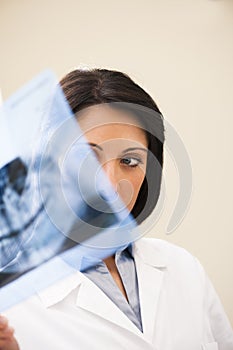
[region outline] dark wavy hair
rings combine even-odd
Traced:
[[[139,121],[146,133],[148,141],[148,155],[146,175],[141,187],[135,204],[131,212],[138,224],[139,224],[148,217],[156,206],[159,196],[161,185],[163,162],[164,128],[164,124],[163,117],[157,105],[148,93],[138,85],[127,75],[119,71],[103,69],[79,70],[78,69],[69,73],[61,80],[60,84],[64,92],[66,98],[74,114],[88,107],[99,104],[108,103],[120,102],[120,106],[128,106],[126,109],[130,110]]]

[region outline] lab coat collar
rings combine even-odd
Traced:
[[[138,336],[143,337],[147,342],[152,343],[153,338],[158,307],[158,302],[162,287],[164,270],[166,266],[166,260],[163,253],[159,248],[159,245],[152,245],[146,240],[142,239],[132,245],[132,254],[134,258],[137,271],[142,322],[143,326],[143,334],[117,306],[90,280],[83,274],[79,272],[74,273],[43,291],[38,293],[41,300],[47,308],[62,301],[70,293],[77,287],[76,306],[99,316],[120,327],[124,328]]]
[[[71,275],[59,281],[45,289],[37,292],[37,294],[44,305],[44,306],[48,308],[60,302],[70,293],[76,288],[77,288],[81,285],[82,281],[82,276],[83,276],[80,272],[76,272],[72,273],[71,271]]]
[[[165,254],[164,249],[162,249],[161,240],[157,239],[143,238],[141,238],[132,245],[132,253],[133,257],[137,256],[139,258],[146,264],[157,268],[164,268],[166,267],[168,263],[168,259],[166,255]]]

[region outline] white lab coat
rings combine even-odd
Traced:
[[[68,277],[9,310],[4,313],[8,318],[15,331],[21,350],[111,350],[229,350],[233,350],[233,332],[217,295],[198,260],[182,248],[178,247],[163,240],[143,238],[134,244],[133,253],[137,269],[143,329],[143,334],[98,287],[80,272],[76,272]]]

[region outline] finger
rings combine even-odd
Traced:
[[[8,324],[8,322],[7,318],[1,315],[0,316],[0,329],[1,329],[5,328]]]
[[[8,338],[13,337],[14,331],[15,330],[11,327],[9,327],[0,332],[0,339],[4,339]]]
[[[0,350],[3,349],[8,349],[10,345],[11,346],[13,342],[14,344],[14,338],[10,338],[12,339],[3,339],[5,340],[0,339]]]

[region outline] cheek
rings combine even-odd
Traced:
[[[134,192],[134,196],[137,196],[139,192],[145,176],[145,174],[141,172],[142,173],[138,175],[139,176],[133,178],[131,182]]]

